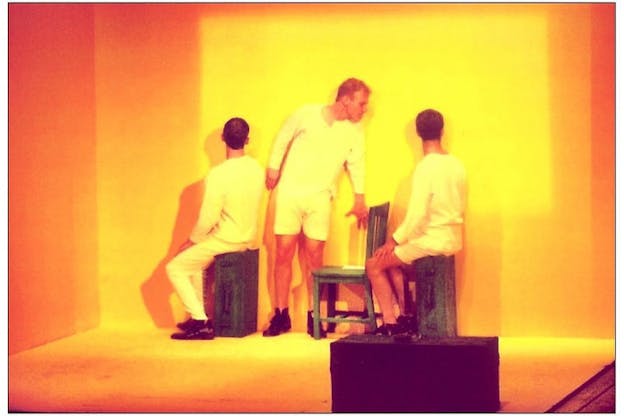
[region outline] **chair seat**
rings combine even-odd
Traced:
[[[347,279],[362,279],[366,276],[364,266],[325,266],[320,268],[313,271],[312,273],[314,277],[328,279],[326,278],[331,278],[340,279],[341,282]]]

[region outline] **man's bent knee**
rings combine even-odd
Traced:
[[[165,268],[167,276],[169,280],[169,281],[173,282],[180,279],[180,273],[178,273],[178,270],[174,262],[170,261],[166,266]]]
[[[380,274],[383,270],[380,266],[378,258],[372,257],[367,260],[365,264],[365,268],[369,277],[375,277]]]
[[[170,276],[173,274],[175,274],[176,268],[175,262],[175,258],[174,258],[168,262],[165,267],[166,274],[169,276]]]

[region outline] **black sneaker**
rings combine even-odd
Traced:
[[[271,319],[269,327],[267,330],[263,331],[263,336],[268,337],[280,335],[282,333],[288,332],[291,328],[291,323],[290,318],[288,312],[288,308],[286,308],[280,313],[279,309],[276,307],[274,317]]]
[[[409,315],[400,315],[397,319],[397,324],[401,326],[405,331],[410,333],[411,334],[416,334],[418,333],[418,329],[416,317]]]
[[[307,316],[307,333],[312,337],[314,337],[314,326],[313,313],[312,311],[308,311]],[[327,332],[326,332],[321,323],[320,328],[320,337],[323,338],[327,337]]]
[[[407,332],[401,325],[397,324],[383,324],[383,325],[377,328],[374,333],[375,335],[388,336],[393,336],[406,333]]]
[[[191,319],[186,326],[187,330],[183,332],[171,334],[171,339],[182,340],[210,340],[214,339],[215,335],[213,325],[211,320],[209,319],[205,321],[201,320],[197,320]]]
[[[192,327],[193,321],[195,321],[192,317],[183,322],[179,323],[176,324],[176,327],[185,332]]]

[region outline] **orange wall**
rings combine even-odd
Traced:
[[[464,160],[470,177],[465,249],[458,257],[459,332],[468,335],[614,337],[614,6],[607,4],[499,5],[443,4],[360,5],[256,4],[236,5],[94,4],[94,42],[93,46],[95,99],[95,108],[97,147],[93,143],[97,209],[97,268],[101,323],[106,326],[169,326],[183,315],[181,307],[164,275],[164,265],[193,226],[202,190],[200,181],[207,169],[224,158],[217,134],[226,119],[236,115],[247,118],[252,126],[249,152],[265,164],[272,140],[284,118],[300,104],[330,101],[339,82],[350,75],[364,78],[374,89],[367,118],[367,196],[369,203],[392,200],[392,225],[405,211],[407,177],[421,154],[413,129],[413,118],[420,109],[431,106],[442,110],[447,120],[445,140],[450,150]],[[344,214],[351,204],[350,187],[346,176],[340,180],[326,262],[355,262],[361,252],[361,237]],[[271,312],[270,280],[272,241],[268,232],[258,239],[261,251],[259,324],[265,325]],[[295,328],[302,329],[305,291],[298,287],[294,291]],[[263,210],[270,225],[269,197],[267,193]]]
[[[9,4],[9,11],[9,252],[9,352],[14,352],[60,338],[97,325],[99,316],[98,291],[95,156],[96,143],[95,128],[94,50],[93,9],[89,6]]]

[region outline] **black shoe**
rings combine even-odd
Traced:
[[[383,325],[377,328],[374,333],[375,335],[388,336],[393,336],[397,335],[404,334],[407,332],[401,325],[397,324],[383,324]]]
[[[312,311],[308,311],[307,316],[307,333],[312,337],[314,337],[314,326],[313,313]],[[327,332],[326,332],[321,323],[320,328],[320,337],[323,338],[327,337]]]
[[[400,315],[397,319],[397,324],[402,327],[405,331],[410,333],[411,334],[417,334],[418,332],[418,327],[416,317],[409,315]]]
[[[263,331],[263,336],[267,337],[280,335],[281,333],[285,333],[291,329],[291,323],[290,318],[288,312],[288,308],[286,308],[280,313],[279,309],[276,307],[274,317],[271,319],[269,327],[267,330]]]
[[[214,339],[215,335],[213,325],[211,320],[209,319],[205,321],[203,320],[197,320],[191,319],[190,322],[185,322],[187,329],[183,332],[171,334],[171,339],[182,340],[210,340]]]
[[[190,318],[185,321],[180,323],[176,323],[176,327],[185,332],[192,327],[193,320],[194,321],[196,321],[192,318]]]

